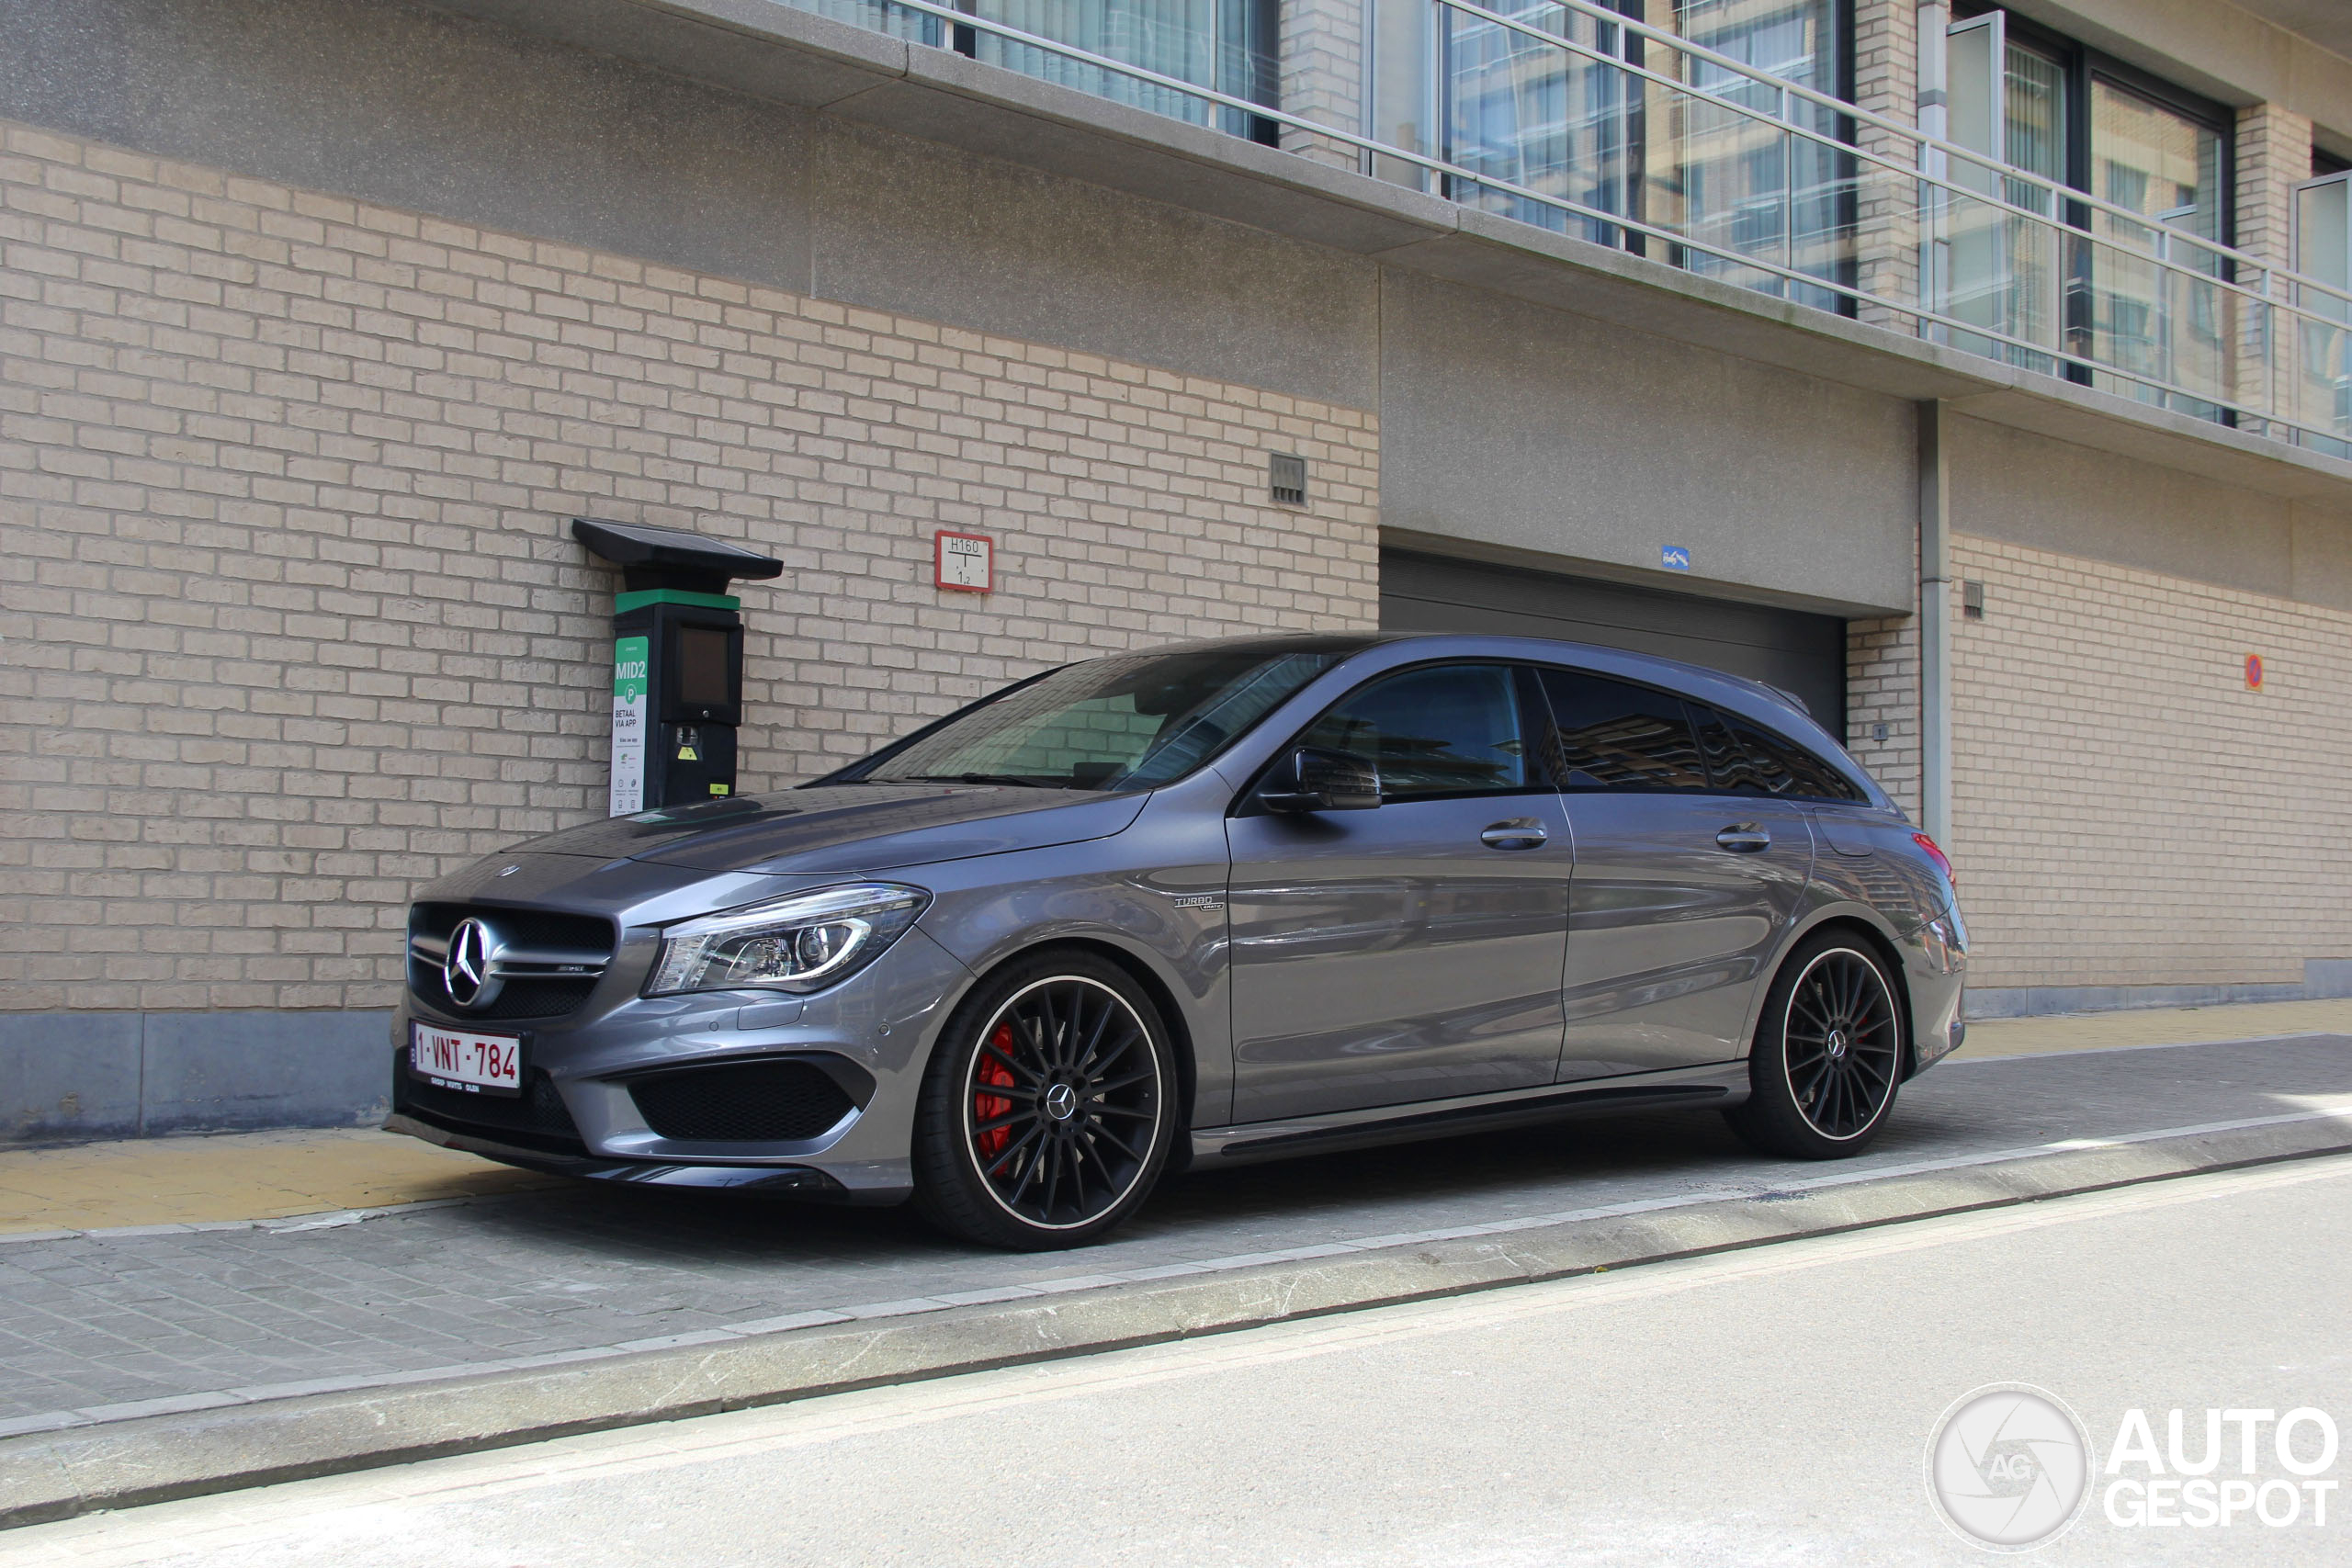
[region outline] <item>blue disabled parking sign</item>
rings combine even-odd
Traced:
[[[1661,550],[1661,564],[1664,570],[1679,571],[1689,571],[1691,564],[1690,552],[1686,547],[1664,546]]]

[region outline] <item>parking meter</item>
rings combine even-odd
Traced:
[[[686,531],[644,525],[574,519],[571,533],[590,552],[622,568],[623,590],[616,597],[614,622],[614,694],[609,816],[731,796],[738,778],[736,733],[742,715],[743,631],[738,599],[725,591],[734,579],[768,580],[782,574],[781,561]]]

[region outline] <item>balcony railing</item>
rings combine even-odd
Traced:
[[[1397,53],[1353,80],[1299,78],[1313,107],[1291,109],[1274,102],[1279,73],[1262,28],[1244,24],[1241,0],[967,0],[969,10],[925,0],[776,0],[1419,188],[1479,209],[1657,258],[1690,271],[2340,457],[2352,458],[2352,292],[2280,268],[2144,214],[2015,168],[1792,79],[1585,0],[1380,0],[1412,7],[1403,32],[1419,57],[1404,62],[1416,113],[1372,117],[1366,107],[1397,89]],[[1330,61],[1370,60],[1368,28],[1353,48],[1326,51]],[[1396,126],[1385,139],[1364,132],[1367,122]]]

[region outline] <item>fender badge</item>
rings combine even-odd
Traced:
[[[519,864],[509,864],[499,871],[496,875],[500,877],[507,876],[517,873],[522,869]]]
[[[1180,908],[1221,909],[1225,907],[1222,897],[1211,895],[1179,897],[1173,900],[1173,907]]]

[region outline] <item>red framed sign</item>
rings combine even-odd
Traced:
[[[993,592],[992,539],[986,536],[939,530],[934,538],[935,587],[943,590],[985,593]]]

